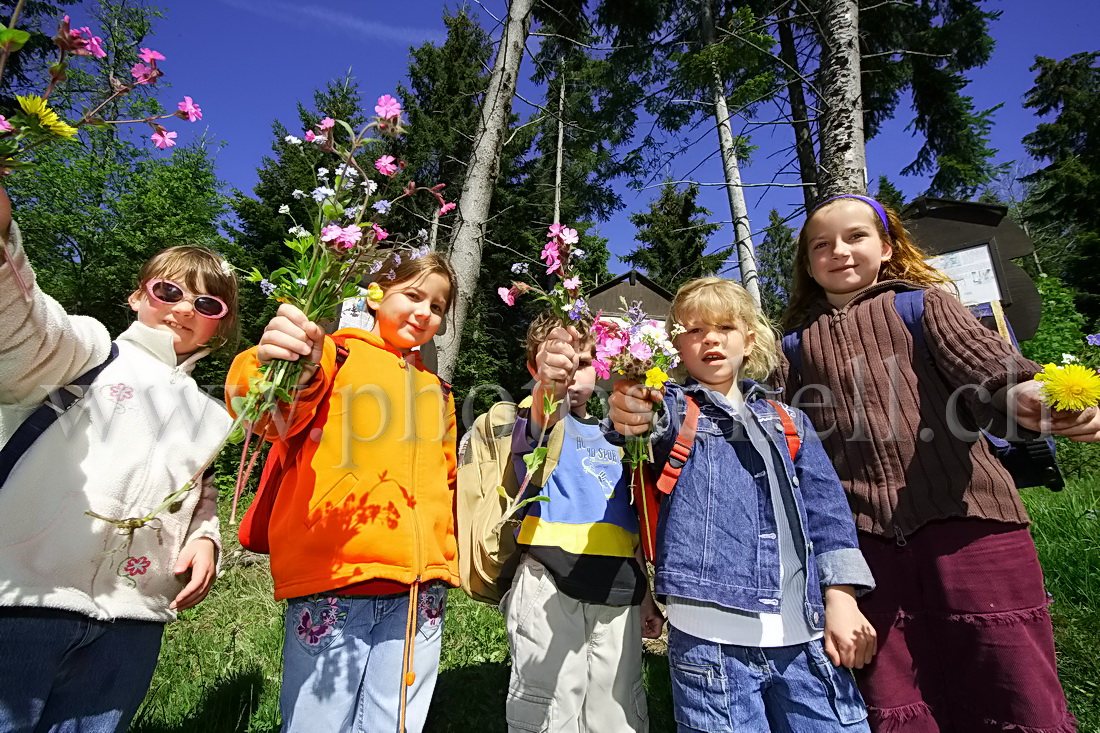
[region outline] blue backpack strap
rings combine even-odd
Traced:
[[[105,361],[89,370],[66,385],[50,392],[46,400],[23,421],[0,451],[0,488],[4,484],[17,462],[45,431],[86,394],[88,388],[108,364],[118,356],[118,345],[112,342],[110,353]]]
[[[925,342],[922,323],[925,306],[923,289],[895,292],[894,303],[896,309],[910,333],[913,340],[915,351],[920,351],[931,363],[931,357]]]
[[[792,370],[801,374],[801,369],[802,365],[801,360],[801,329],[793,329],[783,334],[781,342],[781,347]]]

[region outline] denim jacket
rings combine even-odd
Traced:
[[[775,466],[774,454],[766,459],[746,434],[742,416],[714,392],[691,379],[683,386],[668,382],[663,406],[651,437],[656,472],[664,467],[686,411],[686,395],[691,394],[702,410],[692,451],[673,492],[662,500],[658,523],[655,586],[656,594],[704,601],[752,613],[778,612],[781,593],[779,543],[767,472]],[[858,547],[854,521],[839,479],[813,428],[800,410],[788,407],[803,442],[792,463],[779,416],[768,402],[765,388],[749,379],[740,384],[749,413],[768,438],[769,450],[778,453],[786,472],[779,481],[782,502],[807,572],[805,607],[806,621],[818,631],[824,627],[823,587],[850,584],[861,594],[874,588],[873,577]],[[625,439],[605,419],[603,426],[610,442],[621,445]]]

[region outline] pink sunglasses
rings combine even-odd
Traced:
[[[154,279],[146,282],[146,290],[152,299],[165,305],[174,305],[185,299],[189,301],[197,314],[205,318],[215,320],[223,318],[228,312],[228,306],[222,299],[211,295],[190,295],[185,289],[173,282],[163,279]]]

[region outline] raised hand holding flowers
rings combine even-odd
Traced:
[[[1041,372],[1034,377],[1041,383],[1040,396],[1046,405],[1056,410],[1073,411],[1081,411],[1100,403],[1100,375],[1096,369],[1099,359],[1095,349],[1100,346],[1100,333],[1086,337],[1086,344],[1091,347],[1081,358],[1071,354],[1063,354],[1063,365],[1046,364]]]
[[[386,154],[374,161],[374,169],[385,178],[379,186],[356,157],[366,143],[375,142],[374,133],[393,138],[404,132],[400,103],[390,95],[382,95],[374,108],[378,115],[356,132],[347,121],[325,117],[301,137],[287,136],[285,143],[293,149],[308,141],[335,159],[315,170],[317,186],[309,193],[315,204],[309,221],[292,225],[285,245],[296,254],[291,264],[266,274],[254,269],[247,279],[259,283],[269,297],[294,308],[302,323],[314,323],[337,312],[345,300],[359,297],[359,283],[364,273],[377,273],[387,259],[395,268],[402,259],[426,255],[427,247],[379,247],[392,236],[382,225],[382,218],[402,199],[424,192],[434,197],[441,208],[447,205],[442,196],[443,185],[421,186],[414,181],[395,183],[406,164]],[[291,403],[295,387],[313,372],[315,359],[304,353],[305,359],[276,359],[266,364],[245,395],[233,398],[232,407],[244,429],[245,440],[231,516],[234,521],[237,500],[254,463],[258,450],[248,459],[250,438],[258,423],[276,412],[280,403]],[[377,302],[381,297],[381,288],[373,283],[367,297]],[[305,200],[305,192],[295,192],[295,198]],[[336,133],[346,133],[346,144]],[[397,185],[398,191],[384,190]]]

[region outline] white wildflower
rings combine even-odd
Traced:
[[[288,205],[284,204],[279,207],[278,211],[281,214],[290,214],[290,209]]]

